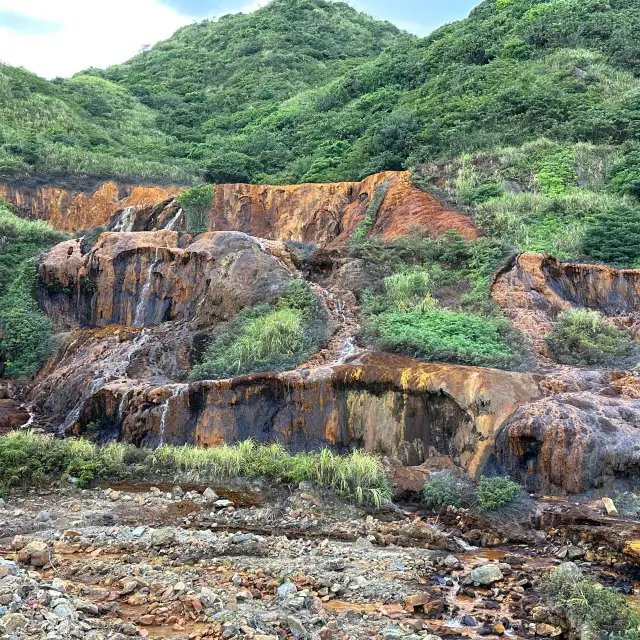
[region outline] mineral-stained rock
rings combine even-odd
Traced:
[[[209,229],[213,231],[234,230],[269,239],[301,241],[323,245],[348,237],[364,218],[377,190],[384,187],[386,195],[379,208],[371,234],[387,239],[404,235],[412,227],[420,227],[431,236],[438,236],[453,228],[467,239],[477,238],[479,234],[471,218],[447,208],[432,195],[424,192],[413,185],[409,172],[386,172],[373,175],[360,182],[282,186],[235,184],[217,185],[215,201],[209,216]],[[36,182],[0,186],[0,196],[12,204],[21,215],[49,221],[59,230],[74,232],[104,225],[115,231],[187,230],[184,212],[173,198],[184,189],[175,186],[166,187],[119,185],[113,182],[86,182],[75,184],[41,184]]]
[[[79,231],[106,224],[117,211],[131,207],[143,207],[157,204],[177,195],[183,189],[175,186],[170,187],[121,185],[110,182],[101,183],[91,182],[63,185],[30,183],[21,184],[0,185],[0,197],[12,204],[18,213],[29,217],[48,221],[57,229],[73,233]]]
[[[274,300],[283,293],[292,274],[279,257],[274,257],[259,241],[242,233],[230,232],[201,234],[194,242],[188,235],[170,231],[133,233],[103,233],[90,253],[81,255],[79,242],[74,240],[57,245],[40,261],[38,298],[42,306],[60,330],[78,326],[104,326],[113,324],[143,326],[168,321],[196,320],[200,326],[209,326],[216,321],[229,319],[245,307]]]
[[[450,456],[473,475],[477,475],[493,458],[493,435],[518,405],[537,396],[538,387],[531,375],[486,369],[419,362],[411,359],[383,354],[364,354],[346,364],[284,373],[267,373],[227,380],[158,386],[145,381],[108,383],[89,397],[79,422],[80,428],[92,421],[100,420],[105,433],[136,444],[155,445],[162,430],[166,442],[213,446],[252,438],[258,441],[281,440],[293,450],[306,450],[329,446],[337,450],[361,447],[397,458],[406,464],[421,464],[427,457],[438,454]]]
[[[498,274],[491,288],[492,299],[498,304],[528,338],[535,355],[543,358],[549,355],[543,338],[552,330],[552,321],[560,311],[581,307],[597,310],[615,319],[617,323],[628,328],[634,335],[640,331],[640,269],[618,270],[604,265],[563,263],[548,255],[536,253],[524,253],[512,258]]]
[[[255,236],[273,239],[301,241],[323,245],[346,239],[364,218],[377,190],[385,188],[386,194],[379,208],[371,234],[387,239],[405,235],[412,226],[422,228],[428,235],[439,236],[452,228],[468,239],[474,239],[480,234],[470,218],[445,207],[435,197],[420,190],[412,184],[409,172],[386,172],[373,175],[360,182],[279,186],[238,184],[218,185],[213,207],[209,217],[210,230],[240,230]]]
[[[565,393],[542,399],[520,407],[513,415],[497,437],[496,447],[498,456],[508,471],[529,490],[556,493],[578,493],[594,488],[612,488],[615,480],[637,478],[640,461],[637,439],[640,426],[640,400],[608,397],[587,392],[578,394]]]

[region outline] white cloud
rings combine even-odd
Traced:
[[[0,0],[0,8],[41,20],[51,21],[61,24],[61,29],[54,33],[39,35],[19,34],[0,25],[0,60],[11,65],[22,66],[44,77],[69,76],[90,66],[103,67],[124,61],[136,54],[142,46],[167,38],[181,26],[189,24],[192,20],[161,4],[156,0],[111,0],[105,3],[94,0]]]

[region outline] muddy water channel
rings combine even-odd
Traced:
[[[584,518],[574,517],[564,529],[559,522],[545,531],[531,531],[514,523],[482,524],[463,511],[439,519],[402,509],[375,513],[343,504],[306,486],[290,493],[257,487],[209,488],[201,485],[127,484],[90,490],[56,490],[12,496],[0,510],[0,625],[8,614],[17,626],[10,638],[78,638],[116,640],[127,638],[296,638],[390,639],[395,638],[568,637],[567,630],[540,605],[539,579],[547,569],[569,559],[636,600],[637,572],[634,562],[617,551],[620,541],[607,545],[594,532],[590,538],[576,527],[584,526]]]

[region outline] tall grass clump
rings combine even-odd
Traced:
[[[565,563],[552,570],[541,582],[541,590],[544,598],[552,609],[565,616],[573,628],[585,637],[584,630],[588,631],[588,637],[610,640],[637,640],[640,636],[640,612],[627,601],[624,595],[604,586],[590,576],[585,576],[574,563]]]
[[[391,489],[378,456],[355,450],[342,456],[327,450],[290,454],[280,443],[258,444],[250,440],[233,445],[224,445],[213,448],[197,448],[193,446],[163,446],[154,450],[138,449],[131,445],[115,444],[100,446],[83,439],[69,439],[57,440],[25,431],[16,431],[0,438],[0,491],[5,492],[16,486],[37,486],[69,476],[77,478],[80,486],[86,486],[96,479],[111,481],[132,478],[165,478],[172,481],[212,481],[238,477],[267,477],[278,483],[297,484],[303,481],[312,481],[322,488],[329,490],[346,499],[378,507],[391,498]]]
[[[209,346],[202,361],[192,369],[190,376],[191,380],[218,379],[264,371],[287,370],[295,367],[309,357],[326,337],[326,319],[324,310],[305,282],[296,280],[289,284],[286,295],[275,305],[261,305],[242,311],[219,332]]]
[[[600,366],[617,368],[631,368],[637,365],[640,358],[640,344],[628,332],[613,325],[599,312],[586,309],[575,309],[562,312],[559,316],[553,330],[545,340],[556,360],[563,364],[579,366]]]

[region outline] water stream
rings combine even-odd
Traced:
[[[179,209],[177,213],[169,222],[165,227],[165,230],[172,230],[179,219],[183,212],[183,210]]]
[[[154,260],[150,265],[147,271],[145,281],[141,293],[139,301],[137,306],[133,324],[136,326],[144,326],[146,311],[151,295],[152,275],[153,270],[159,261],[159,247],[156,247],[155,256]]]
[[[189,391],[189,384],[184,385],[177,385],[172,389],[172,393],[162,405],[162,409],[159,436],[159,446],[163,446],[165,444],[166,422],[166,418],[170,408],[171,402],[174,398],[180,399],[182,397]]]
[[[134,218],[133,213],[136,208],[132,206],[124,209],[120,218],[112,231],[121,232],[130,232],[133,226],[134,222]]]

